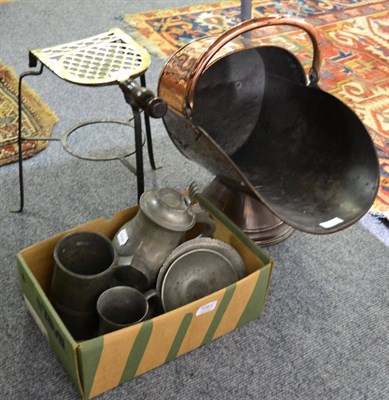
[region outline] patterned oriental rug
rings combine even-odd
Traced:
[[[388,1],[370,0],[323,0],[319,2],[311,0],[264,0],[252,2],[252,17],[257,17],[275,14],[288,15],[305,19],[317,28],[322,39],[323,61],[319,85],[324,90],[334,95],[350,106],[364,123],[373,139],[380,162],[381,181],[378,196],[370,212],[375,215],[389,219],[389,102],[388,98],[389,78],[389,52],[388,47],[389,5]],[[165,59],[181,47],[193,40],[204,36],[218,34],[240,22],[240,1],[225,1],[205,5],[147,12],[122,16],[132,31],[131,35],[153,54]],[[293,52],[305,67],[309,67],[312,52],[310,41],[305,33],[292,27],[271,27],[255,31],[252,36],[252,40],[259,40],[265,44],[286,48]]]
[[[0,60],[0,166],[13,162],[18,160],[18,146],[17,142],[18,130],[18,82],[19,78],[13,70],[13,69],[5,65]],[[23,83],[22,94],[23,94],[22,103],[22,135],[25,137],[49,137],[55,124],[58,120],[56,116],[32,89]],[[24,141],[22,145],[23,147],[23,158],[28,158],[47,147],[48,142],[40,141]]]

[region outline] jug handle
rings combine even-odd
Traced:
[[[203,209],[199,203],[192,203],[189,207],[190,212],[195,216],[195,222],[198,223],[202,223],[206,225],[204,230],[200,235],[200,237],[212,237],[212,236],[216,229],[216,226],[213,220],[210,218],[208,213]]]
[[[315,86],[319,80],[319,73],[321,62],[321,45],[319,36],[317,31],[312,25],[301,19],[280,16],[274,17],[255,18],[243,22],[228,30],[219,36],[199,58],[188,80],[186,90],[186,104],[185,108],[190,110],[193,108],[195,92],[196,87],[201,76],[208,64],[216,53],[225,45],[233,39],[245,33],[259,28],[277,25],[291,25],[302,29],[308,34],[312,43],[314,52],[313,55],[312,65],[309,72],[310,86]]]

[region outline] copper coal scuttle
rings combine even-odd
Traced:
[[[254,19],[243,22],[218,37],[205,37],[192,42],[178,50],[166,63],[160,76],[158,95],[168,103],[168,110],[163,120],[172,141],[185,156],[204,167],[217,177],[204,189],[203,195],[214,203],[256,242],[266,246],[287,238],[294,229],[316,234],[327,234],[341,230],[353,224],[368,211],[377,193],[379,178],[378,161],[373,144],[366,129],[352,110],[336,98],[320,89],[318,85],[321,60],[320,40],[316,29],[303,20],[277,17]],[[250,31],[274,25],[286,25],[301,29],[307,33],[313,45],[313,57],[307,81],[305,71],[297,58],[284,48],[265,45],[247,38]]]

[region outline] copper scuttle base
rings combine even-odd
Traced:
[[[215,177],[203,190],[202,195],[210,201],[217,207],[229,218],[249,237],[257,244],[261,246],[268,246],[276,244],[288,238],[295,230],[288,225],[265,207],[261,202],[245,192],[243,188],[236,182],[220,177]]]

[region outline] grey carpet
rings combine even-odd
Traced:
[[[388,379],[389,373],[388,248],[364,226],[374,230],[374,224],[367,216],[365,220],[340,233],[327,236],[314,236],[297,232],[285,242],[266,249],[276,260],[269,297],[261,318],[193,352],[102,395],[99,399],[300,399],[381,400],[389,398]],[[26,206],[24,213],[19,216],[8,212],[18,204],[17,175],[16,164],[0,168],[1,196],[0,225],[1,308],[0,337],[0,395],[2,399],[60,400],[80,398],[78,393],[47,343],[25,310],[17,279],[15,255],[20,249],[66,229],[100,216],[109,217],[114,211],[134,204],[136,200],[135,178],[118,162],[95,163],[78,160],[65,153],[57,143],[52,143],[45,151],[25,162]],[[123,14],[206,2],[180,0],[170,1],[86,0],[80,1],[21,0],[0,5],[0,59],[20,73],[28,68],[28,49],[63,43],[103,32],[114,26],[124,27],[119,18]],[[52,133],[58,136],[82,120],[111,117],[125,118],[130,112],[117,87],[92,89],[68,84],[46,71],[43,76],[26,80],[58,114],[60,121]],[[163,162],[163,168],[154,173],[146,163],[146,189],[165,186],[177,188],[186,187],[194,177],[202,187],[212,177],[201,168],[183,158],[170,141],[160,121],[152,121],[156,158]],[[162,62],[154,57],[147,76],[150,89],[155,91]],[[107,144],[107,135],[97,130],[96,142]],[[113,149],[123,142],[123,131],[112,144]],[[387,228],[380,225],[379,234],[387,236]]]

